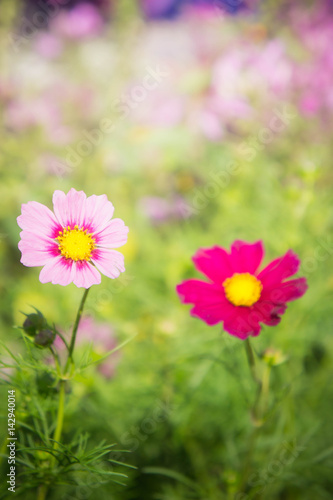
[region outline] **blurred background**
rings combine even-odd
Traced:
[[[128,244],[120,250],[125,256],[126,273],[115,281],[103,277],[100,287],[93,287],[88,298],[86,316],[78,336],[78,356],[91,341],[93,353],[100,354],[134,335],[134,339],[96,370],[87,371],[73,387],[74,395],[65,415],[64,439],[69,440],[76,428],[88,433],[93,444],[105,439],[117,445],[116,459],[139,467],[130,472],[125,486],[102,485],[64,486],[49,492],[48,498],[93,498],[123,500],[245,499],[324,500],[332,499],[332,368],[333,216],[332,212],[333,8],[332,1],[188,0],[24,0],[0,0],[0,43],[1,65],[0,88],[0,186],[1,338],[17,352],[25,350],[13,325],[22,325],[23,313],[37,307],[65,333],[70,329],[82,292],[73,285],[62,287],[38,282],[39,269],[22,267],[17,246],[20,230],[16,222],[22,204],[33,199],[50,207],[54,189],[66,191],[73,187],[91,194],[106,194],[115,206],[115,216],[123,219],[130,229]],[[242,342],[190,316],[188,306],[181,306],[174,287],[185,278],[199,277],[190,258],[199,247],[229,246],[234,239],[264,240],[267,262],[292,248],[302,259],[301,275],[308,277],[309,290],[301,300],[290,304],[280,326],[264,329],[252,344],[259,355],[269,348],[279,348],[286,360],[273,369],[269,403],[271,411],[254,454],[252,482],[260,493],[237,497],[241,467],[247,449],[251,426],[248,409],[255,395]],[[36,498],[33,493],[24,493],[24,499]]]

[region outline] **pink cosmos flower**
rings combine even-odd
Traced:
[[[67,195],[63,192],[56,190],[53,195],[53,201],[54,213],[47,207],[37,202],[32,201],[22,205],[22,214],[17,219],[18,225],[24,230],[20,233],[21,239],[18,246],[22,253],[21,262],[27,267],[44,266],[40,273],[39,278],[42,284],[48,282],[65,286],[72,282],[78,287],[88,288],[93,285],[101,282],[100,272],[110,278],[116,278],[125,271],[123,254],[113,249],[126,244],[128,229],[120,218],[111,220],[115,208],[105,195],[98,196],[94,195],[87,198],[85,193],[72,188]]]
[[[260,333],[262,323],[271,326],[277,325],[286,309],[286,303],[302,296],[308,288],[305,278],[301,278],[285,281],[298,271],[300,262],[297,256],[290,250],[283,256],[274,260],[261,271],[258,270],[264,254],[263,242],[259,241],[252,244],[237,240],[232,244],[230,253],[218,246],[206,249],[199,249],[193,258],[196,268],[208,277],[209,282],[192,279],[185,281],[177,286],[177,291],[183,303],[194,303],[191,314],[203,320],[209,325],[214,325],[220,322],[224,322],[224,329],[231,334],[241,339],[246,339],[249,335],[256,336]]]

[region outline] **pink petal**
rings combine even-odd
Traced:
[[[109,248],[115,248],[119,247],[123,245],[127,242],[127,235],[129,230],[128,228],[121,219],[117,218],[112,220],[103,230],[96,234],[94,234],[94,238],[96,238],[96,244],[99,246]]]
[[[296,254],[290,250],[284,255],[284,256],[274,260],[265,268],[259,273],[258,278],[264,286],[268,286],[280,283],[287,278],[295,274],[299,270],[300,261]]]
[[[75,266],[73,261],[69,259],[67,260],[62,257],[63,256],[58,256],[47,262],[41,271],[39,277],[41,283],[46,283],[50,282],[53,284],[57,284],[65,286],[72,282],[75,274]]]
[[[92,265],[85,261],[80,262],[76,262],[75,268],[75,272],[73,280],[74,284],[78,287],[82,287],[87,288],[91,287],[92,285],[96,285],[101,283],[101,276],[98,270]]]
[[[230,260],[232,264],[234,271],[240,273],[248,272],[249,273],[254,274],[258,268],[262,260],[264,253],[263,245],[262,241],[258,241],[252,244],[244,242],[240,240],[236,240],[231,247],[231,255]]]
[[[194,305],[191,311],[192,315],[200,318],[210,325],[216,324],[234,314],[236,308],[226,300],[222,287],[214,284],[204,282],[199,280],[192,279],[184,282],[177,286],[176,289],[183,303],[193,303]]]
[[[197,269],[204,274],[211,280],[215,283],[222,284],[225,279],[233,274],[233,271],[228,253],[221,247],[215,246],[215,247],[204,249],[199,249],[193,258],[194,263]]]
[[[274,286],[269,288],[265,287],[262,292],[261,297],[262,300],[268,300],[275,304],[282,304],[286,302],[292,301],[303,296],[306,291],[308,287],[307,283],[305,278],[300,278],[288,281]]]
[[[47,236],[28,231],[22,231],[20,234],[21,240],[19,244],[23,241],[25,243],[31,247],[31,248],[39,250],[46,250],[50,248],[51,247],[53,248],[58,246],[54,240],[54,239],[47,237]]]
[[[17,222],[20,228],[31,233],[49,238],[54,238],[58,233],[61,228],[54,214],[44,205],[35,201],[31,201],[26,204],[22,204],[22,214],[17,218]]]
[[[92,233],[101,232],[108,224],[113,215],[114,209],[112,203],[108,200],[106,195],[101,195],[99,196],[93,195],[87,198],[86,203],[85,211],[86,213],[84,221],[84,227],[88,228]]]
[[[68,226],[73,227],[76,225],[82,227],[85,216],[86,200],[86,194],[82,191],[77,191],[73,188],[71,188],[67,195],[63,191],[56,190],[53,195],[53,200],[54,212],[58,220],[62,227],[66,227]]]
[[[92,261],[102,274],[110,278],[117,278],[120,274],[120,273],[125,271],[124,262],[124,256],[119,252],[115,250],[109,250],[100,248],[94,251],[92,257]]]
[[[38,266],[44,266],[47,262],[58,254],[57,249],[57,245],[51,240],[45,238],[39,235],[24,231],[20,233],[21,235],[21,240],[18,245],[18,247],[22,254],[21,263],[29,267]]]

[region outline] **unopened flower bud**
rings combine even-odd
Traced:
[[[282,364],[287,358],[284,354],[280,349],[270,348],[268,348],[263,352],[262,357],[263,361],[267,363],[270,366],[276,366]]]
[[[47,326],[47,322],[42,314],[38,312],[39,313],[34,313],[27,315],[27,316],[23,324],[23,329],[26,334],[30,336],[35,336],[37,332],[41,330]]]
[[[36,335],[34,341],[35,345],[37,345],[41,347],[47,347],[51,346],[55,338],[55,334],[52,330],[48,329],[43,329]]]

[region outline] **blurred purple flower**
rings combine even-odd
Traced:
[[[206,16],[212,13],[216,15],[226,12],[225,13],[235,14],[245,9],[252,9],[256,7],[260,0],[141,0],[141,4],[144,12],[147,17],[152,19],[161,18],[173,18],[179,14],[185,8],[195,9]]]
[[[141,0],[141,4],[144,12],[147,17],[152,19],[157,18],[167,18],[174,17],[178,12],[182,1],[178,0]]]

